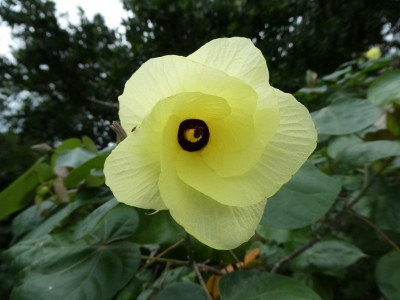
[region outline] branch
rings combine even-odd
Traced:
[[[206,294],[208,300],[212,300],[212,299],[211,295],[210,295],[204,280],[202,276],[196,263],[193,263],[192,265],[194,270],[201,285]]]
[[[308,243],[301,247],[297,249],[288,255],[276,262],[272,270],[271,269],[271,273],[276,273],[283,265],[287,263],[294,258],[310,248],[322,238],[320,237],[322,236],[318,235],[313,239],[308,242]]]
[[[364,222],[376,231],[378,235],[382,237],[387,243],[397,251],[400,251],[400,247],[383,232],[377,225],[367,218],[363,216],[358,214],[358,213],[351,209],[348,210],[348,211],[355,216],[355,217]]]
[[[99,100],[95,98],[91,97],[86,99],[88,99],[88,100],[97,104],[99,104],[106,107],[111,108],[118,109],[119,107],[118,103],[111,102]]]
[[[140,268],[138,272],[141,272],[150,266],[163,256],[171,251],[177,247],[185,241],[185,239],[182,239],[180,240],[156,256],[151,259],[152,260]]]
[[[334,224],[341,218],[346,211],[352,211],[352,207],[363,197],[373,184],[375,181],[382,173],[390,163],[393,159],[388,159],[382,164],[380,168],[371,178],[365,185],[358,195],[354,198],[346,205],[343,208],[331,221],[322,226],[318,233],[316,237],[303,246],[297,249],[277,262],[271,271],[271,273],[276,273],[282,266],[302,253],[313,246],[316,243],[324,236],[330,232],[335,228]],[[392,247],[399,251],[399,247],[380,229],[374,224],[367,219],[360,216],[356,215],[369,225],[375,229]]]

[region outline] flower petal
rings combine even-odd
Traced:
[[[227,177],[222,177],[207,166],[199,155],[192,155],[192,153],[180,153],[176,160],[176,167],[179,178],[189,186],[225,205],[242,207],[255,204],[272,195],[285,183],[290,180],[291,176],[295,173],[306,160],[316,146],[316,132],[310,116],[307,110],[289,94],[276,90],[276,95],[279,99],[280,113],[280,124],[274,136],[270,136],[262,154],[254,164],[252,169],[241,176]],[[252,153],[249,148],[248,156]],[[238,165],[242,161],[237,161]]]
[[[254,233],[263,213],[266,201],[250,206],[244,207],[232,207],[223,205],[190,187],[181,181],[175,173],[175,158],[185,152],[178,148],[171,138],[176,127],[179,122],[179,118],[175,117],[171,117],[165,128],[165,132],[162,154],[162,165],[159,186],[161,195],[172,216],[178,223],[184,227],[186,231],[203,243],[216,249],[232,249],[247,241]],[[194,168],[192,172],[198,172]]]
[[[259,89],[268,84],[269,76],[267,65],[264,57],[259,49],[255,47],[251,40],[239,37],[235,37],[231,38],[225,38],[215,39],[209,42],[187,57],[190,59],[196,61],[223,71],[231,76],[239,78],[251,86],[260,93]]]
[[[257,93],[247,84],[240,79],[229,76],[224,72],[196,62],[184,57],[176,56],[171,55],[153,59],[151,59],[142,65],[132,76],[125,85],[124,93],[119,97],[120,105],[119,114],[122,126],[126,132],[130,132],[134,126],[139,125],[142,121],[151,111],[156,103],[167,98],[181,93],[194,92],[198,92],[223,98],[227,101],[233,110],[239,110],[245,113],[254,113],[257,103]]]
[[[160,147],[159,143],[156,138],[152,138],[156,134],[144,125],[143,127],[132,133],[119,144],[106,159],[104,169],[106,183],[110,188],[117,199],[123,203],[141,208],[161,210],[166,208],[161,199],[158,187],[158,182],[160,171],[160,161],[159,157]]]

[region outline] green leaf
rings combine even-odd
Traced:
[[[138,227],[139,221],[139,216],[135,208],[121,203],[109,210],[100,221],[94,228],[92,234],[97,236],[104,242],[110,243],[114,241],[118,241],[131,236],[135,233]],[[90,218],[90,215],[87,217]]]
[[[364,142],[363,141],[362,139],[355,135],[351,135],[347,136],[340,136],[336,138],[331,142],[329,144],[327,149],[328,153],[328,154],[331,158],[336,159],[337,156],[342,150],[351,145],[352,145]]]
[[[18,244],[11,248],[7,254],[12,256],[15,264],[22,269],[23,281],[12,292],[12,299],[37,299],[46,300],[63,299],[67,300],[84,299],[111,299],[130,279],[138,268],[140,261],[140,252],[133,243],[125,242],[120,242],[109,244],[104,243],[89,245],[82,241],[75,243],[67,243],[65,236],[57,237],[45,236],[38,240],[29,240]]]
[[[99,169],[103,168],[105,159],[106,159],[109,154],[108,153],[106,154],[102,154],[94,157],[88,160],[71,171],[68,175],[64,180],[64,184],[67,188],[71,188],[75,187],[90,174],[91,170],[95,169]]]
[[[134,236],[134,240],[139,244],[172,244],[182,237],[185,232],[170,216],[169,212],[165,211],[159,211],[154,214],[146,214],[144,210],[140,210],[140,221],[139,228]]]
[[[89,160],[96,156],[94,153],[79,147],[80,148],[75,148],[71,150],[66,150],[59,154],[57,158],[55,163],[55,167],[67,167],[76,168],[84,163]]]
[[[339,100],[328,106],[321,109],[321,110],[311,113],[316,126],[318,134],[339,135],[345,135],[359,131],[373,124],[378,118],[380,116],[381,110],[369,102],[365,100],[350,98]]]
[[[340,185],[333,179],[320,171],[310,163],[306,163],[301,168],[288,183],[283,186],[280,191],[268,200],[261,222],[262,225],[285,229],[292,229],[304,227],[316,221],[320,218],[327,212],[334,202],[340,190]]]
[[[219,285],[221,295],[221,299],[233,300],[256,299],[290,300],[312,300],[321,299],[315,292],[303,284],[291,278],[285,276],[263,272],[249,271],[240,271],[224,275],[221,279]]]
[[[0,193],[0,220],[17,211],[25,206],[33,200],[33,194],[37,186],[41,183],[53,177],[54,175],[49,165],[43,163],[39,162],[35,164],[5,189]]]
[[[112,209],[118,205],[118,202],[113,198],[100,206],[88,215],[79,225],[74,234],[74,239],[80,239],[84,237],[86,235],[93,231],[96,226],[105,215]]]
[[[369,88],[367,92],[367,98],[374,104],[378,106],[385,106],[392,101],[397,101],[395,102],[400,103],[400,70],[395,70],[397,71],[392,71],[386,72],[382,75],[377,78]]]
[[[330,241],[321,241],[316,244],[304,252],[296,258],[295,265],[301,268],[307,268],[311,266],[325,271],[332,272],[343,270],[354,263],[361,258],[367,256],[362,251],[352,244],[343,241],[334,240]]]
[[[394,156],[400,156],[400,143],[395,141],[390,141],[382,140],[380,141],[374,141],[355,144],[350,146],[346,148],[338,154],[337,159],[342,162],[354,165],[360,165],[384,158]]]
[[[400,300],[400,252],[393,252],[382,256],[377,265],[376,272],[376,277],[379,288],[388,300]]]
[[[181,283],[176,283],[168,286],[160,291],[154,298],[154,300],[185,300],[189,299],[192,300],[206,300],[207,296],[201,286],[197,284],[189,282],[185,282]]]
[[[63,151],[69,150],[80,147],[81,145],[81,141],[77,138],[69,138],[71,139],[64,140],[54,151],[54,153],[51,158],[51,166],[54,167],[57,159],[60,153],[65,152]]]
[[[17,240],[23,235],[37,226],[45,219],[45,215],[49,212],[53,210],[57,207],[53,202],[47,200],[42,202],[40,206],[33,205],[22,212],[15,217],[12,222],[12,232],[15,240]]]
[[[62,225],[63,221],[69,217],[72,213],[81,207],[86,205],[102,203],[105,200],[100,197],[90,195],[89,199],[85,198],[86,194],[91,194],[87,192],[80,193],[75,202],[70,203],[56,212],[41,223],[30,232],[24,236],[24,239],[35,239],[51,232],[56,228]]]
[[[322,76],[322,80],[327,81],[334,81],[338,80],[341,76],[347,74],[345,73],[349,73],[352,69],[352,67],[351,66],[347,66],[346,68],[339,70],[336,71],[330,74],[323,77]]]

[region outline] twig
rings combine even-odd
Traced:
[[[109,102],[96,99],[96,98],[91,97],[87,99],[90,101],[98,104],[99,104],[106,107],[118,109],[119,106],[118,103],[113,103]]]
[[[210,295],[204,280],[202,276],[196,263],[193,263],[192,265],[195,272],[200,283],[206,294],[208,300],[212,300],[212,299],[211,295]]]
[[[277,262],[271,271],[271,273],[276,273],[279,269],[281,267],[288,262],[305,251],[311,247],[316,243],[324,236],[330,232],[336,227],[334,226],[347,210],[351,211],[351,209],[366,193],[380,175],[390,163],[393,159],[388,159],[364,186],[360,192],[356,197],[349,201],[347,205],[344,205],[341,211],[329,222],[322,227],[316,237],[303,246],[297,249]],[[399,249],[398,246],[393,243],[376,225],[372,223],[374,226],[373,228],[379,232],[382,237],[386,236],[385,240],[390,243],[396,250]],[[372,225],[369,223],[370,227]]]
[[[349,202],[344,208],[343,210],[350,209],[361,199],[373,184],[378,177],[379,177],[386,167],[391,163],[392,159],[387,159],[382,165],[380,168],[371,178],[356,197]]]
[[[167,258],[158,257],[142,255],[141,258],[143,260],[151,260],[157,262],[163,262],[172,264],[183,265],[188,265],[189,262],[187,261],[173,259]]]
[[[185,241],[185,239],[182,239],[180,240],[156,256],[153,257],[152,261],[149,262],[140,268],[138,272],[141,272],[150,266],[157,261],[157,260],[177,247]]]
[[[400,247],[385,234],[379,227],[370,220],[367,218],[363,216],[358,214],[358,213],[351,209],[347,210],[355,216],[355,217],[364,222],[376,231],[378,235],[379,235],[392,247],[397,251],[400,251]]]
[[[234,252],[231,250],[229,250],[230,253],[234,259],[235,259],[236,263],[240,263],[241,262]]]
[[[281,267],[288,262],[305,251],[310,248],[321,239],[321,238],[320,234],[303,246],[297,249],[288,255],[276,262],[272,270],[271,269],[271,273],[276,273],[279,269]]]

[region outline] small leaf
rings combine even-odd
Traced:
[[[298,256],[295,263],[303,268],[306,268],[311,266],[316,267],[322,270],[329,271],[336,271],[344,269],[354,263],[359,259],[366,256],[362,251],[352,244],[343,241],[333,240],[331,241],[321,241],[316,244]]]
[[[51,169],[49,165],[42,163],[39,161],[30,168],[23,174],[0,193],[0,220],[22,208],[32,201],[33,193],[40,184],[54,176],[54,174]]]
[[[377,78],[372,84],[369,88],[367,94],[367,98],[374,104],[378,106],[385,106],[393,100],[400,104],[400,70],[395,70],[397,71],[392,71],[386,72]]]
[[[250,299],[262,299],[285,300],[315,300],[320,298],[316,293],[306,286],[299,282],[291,278],[285,276],[263,272],[249,271],[240,271],[224,275],[221,279],[219,285],[221,295],[221,299],[237,300]]]
[[[261,222],[262,225],[285,229],[292,229],[304,227],[316,221],[320,218],[327,212],[334,202],[340,190],[340,185],[331,177],[321,172],[314,166],[310,163],[306,163],[294,176],[288,183],[283,186],[280,191],[268,200]]]
[[[361,143],[352,145],[346,148],[337,155],[337,160],[354,165],[360,165],[372,162],[376,160],[393,156],[400,156],[400,143],[395,141],[387,141],[383,140],[381,141],[374,141]]]
[[[342,150],[351,145],[352,145],[364,142],[363,141],[362,139],[355,135],[352,135],[348,136],[340,136],[336,138],[331,142],[329,144],[327,149],[328,153],[328,154],[331,158],[336,159],[337,156]]]
[[[400,252],[393,252],[382,256],[377,265],[376,271],[376,275],[377,281],[379,288],[388,300],[400,300]]]
[[[153,299],[156,300],[188,300],[186,299],[195,300],[206,300],[207,297],[204,291],[200,285],[190,282],[184,282],[180,283],[177,283],[170,285],[163,289],[158,293],[156,295]]]
[[[381,113],[381,110],[366,100],[350,98],[338,100],[332,104],[318,111],[311,113],[316,126],[318,134],[339,135],[345,135],[359,131],[373,124],[377,120]]]
[[[106,158],[109,154],[107,152],[106,154],[102,154],[94,157],[90,159],[71,171],[68,175],[64,180],[64,183],[66,187],[71,188],[78,186],[79,183],[87,177],[92,169],[100,169],[104,166],[104,162]]]
[[[96,156],[94,153],[89,151],[82,148],[75,148],[73,149],[64,151],[58,155],[58,156],[55,163],[55,167],[67,167],[76,168],[84,163],[89,160]]]

